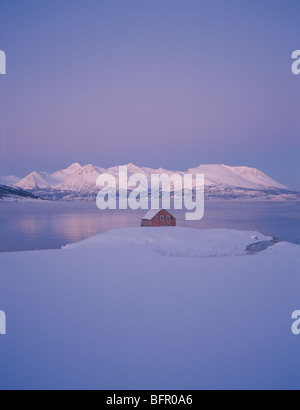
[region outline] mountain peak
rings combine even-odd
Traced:
[[[35,171],[31,172],[28,176],[24,178],[15,185],[18,188],[31,190],[38,189],[42,189],[49,188],[50,186],[48,182],[44,179],[44,175],[40,174],[39,174]]]
[[[74,163],[68,167],[67,170],[74,171],[80,170],[82,167],[79,163]]]
[[[80,169],[86,173],[98,172],[98,171],[97,167],[91,164],[89,164],[85,166]]]
[[[124,165],[127,166],[128,170],[131,171],[139,171],[140,169],[141,168],[132,163],[128,163],[130,164]]]

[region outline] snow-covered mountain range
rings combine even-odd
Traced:
[[[259,170],[254,168],[244,167],[232,167],[224,165],[201,165],[198,167],[189,169],[185,172],[175,172],[183,176],[185,173],[205,175],[205,189],[207,198],[218,199],[266,199],[273,200],[300,199],[300,194],[277,182]],[[119,166],[114,167],[107,169],[90,164],[85,166],[76,163],[65,169],[51,173],[34,171],[22,179],[13,176],[0,178],[0,183],[18,188],[44,198],[57,200],[94,199],[100,189],[96,187],[96,182],[99,175],[105,173],[111,174],[118,178],[119,172]],[[133,164],[127,164],[128,172],[128,177],[134,174],[141,174],[146,176],[149,182],[152,174],[163,174],[172,175],[174,171],[163,169],[155,169],[139,167]]]

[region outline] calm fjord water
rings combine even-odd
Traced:
[[[114,229],[140,226],[141,219],[145,211],[99,211],[93,202],[30,202],[26,203],[0,203],[0,252],[51,249],[58,249],[67,244],[76,242],[97,234]],[[278,237],[278,239],[300,244],[300,202],[252,202],[230,201],[207,201],[204,220],[194,222],[185,222],[184,212],[178,211],[173,212],[177,219],[178,226],[185,226],[198,229],[223,228],[242,230],[255,230],[267,235]]]

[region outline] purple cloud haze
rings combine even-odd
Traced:
[[[104,167],[131,162],[141,166],[162,167],[179,170],[205,163],[225,163],[229,165],[245,165],[259,168],[284,184],[300,188],[299,168],[300,140],[300,77],[291,74],[291,52],[300,47],[300,2],[296,0],[259,1],[181,0],[92,0],[28,1],[11,0],[0,4],[0,49],[5,50],[7,57],[7,75],[0,78],[1,107],[1,174],[17,174],[21,176],[35,169],[56,170],[74,162],[99,164]]]

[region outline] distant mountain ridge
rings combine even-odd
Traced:
[[[0,184],[3,185],[7,186],[11,186],[11,187],[18,183],[22,178],[15,176],[9,175],[11,176],[1,177],[0,178]]]
[[[193,175],[200,174],[205,174],[205,185],[206,197],[212,199],[256,199],[273,200],[300,199],[299,193],[279,183],[258,169],[243,166],[239,167],[234,167],[223,165],[199,165],[198,167],[189,169],[185,172],[162,169],[156,169],[139,167],[131,163],[127,164],[128,172],[128,177],[134,174],[141,174],[146,176],[150,183],[152,174],[166,174],[170,176],[176,172],[183,176],[186,172]],[[67,168],[50,174],[46,172],[40,172],[34,171],[22,179],[15,179],[18,177],[4,177],[0,179],[6,181],[10,180],[14,182],[13,187],[27,191],[35,195],[49,199],[75,200],[76,199],[95,199],[99,190],[96,186],[96,182],[99,175],[106,173],[113,175],[118,179],[119,171],[119,166],[106,169],[90,164],[85,166],[75,163]]]
[[[4,185],[0,185],[0,200],[4,201],[8,201],[10,202],[14,201],[39,199],[38,197],[31,193],[23,190],[19,188],[15,188],[8,186]]]

